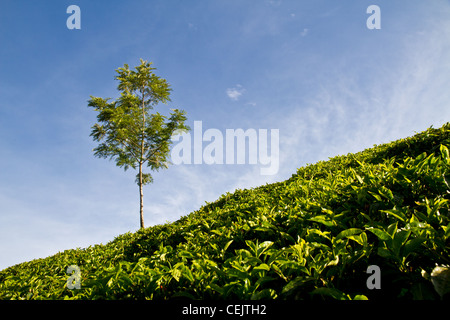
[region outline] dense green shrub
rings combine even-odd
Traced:
[[[450,123],[438,129],[431,128],[412,137],[303,167],[287,181],[263,186],[249,190],[236,190],[174,222],[155,226],[119,236],[107,244],[65,251],[44,259],[35,260],[10,267],[0,272],[0,299],[164,299],[180,297],[196,299],[400,299],[440,299],[430,280],[423,276],[435,267],[450,264],[449,251],[450,221],[449,207],[450,179]],[[382,286],[380,290],[366,288],[367,268],[371,265],[380,266]],[[78,265],[81,271],[81,289],[67,289],[68,265]]]

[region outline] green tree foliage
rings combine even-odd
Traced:
[[[152,63],[141,59],[141,64],[132,71],[126,63],[123,68],[118,68],[115,79],[119,81],[118,89],[121,95],[114,102],[109,98],[103,98],[91,96],[88,106],[98,112],[97,118],[98,122],[92,128],[91,136],[96,141],[101,143],[93,150],[96,157],[115,159],[117,166],[122,167],[126,170],[130,168],[137,169],[136,182],[139,186],[140,196],[140,227],[144,229],[143,208],[143,186],[153,181],[151,174],[142,172],[145,164],[152,170],[157,170],[168,167],[168,159],[171,142],[171,138],[174,134],[189,130],[185,124],[186,116],[183,110],[173,109],[168,117],[163,115],[158,112],[150,113],[152,109],[160,103],[166,103],[170,101],[171,88],[166,80],[157,76],[152,71],[156,69],[151,67]]]

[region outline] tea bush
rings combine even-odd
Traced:
[[[450,265],[449,250],[450,222],[449,216],[450,182],[449,165],[450,123],[438,129],[431,128],[408,138],[377,146],[358,153],[339,156],[300,168],[289,180],[248,190],[240,190],[222,195],[219,199],[176,221],[121,235],[106,245],[98,245],[60,252],[50,257],[15,265],[0,272],[0,299],[169,299],[177,298],[200,299],[344,299],[392,299],[401,300],[424,299],[440,299],[430,280],[423,276],[424,272],[430,273],[436,265]],[[367,289],[367,268],[371,265],[379,266],[382,274],[380,291]],[[78,265],[81,271],[81,289],[67,289],[68,265]]]

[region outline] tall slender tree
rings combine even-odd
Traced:
[[[152,174],[143,172],[144,164],[153,171],[169,167],[168,158],[172,142],[171,137],[176,134],[190,130],[185,124],[186,114],[185,110],[171,109],[170,116],[165,116],[157,112],[151,113],[155,106],[161,103],[167,104],[170,100],[171,87],[165,79],[156,76],[153,72],[156,68],[151,67],[152,63],[140,59],[141,64],[132,71],[126,63],[122,68],[117,69],[115,79],[119,81],[118,89],[121,96],[114,101],[109,98],[103,98],[91,96],[88,105],[98,112],[97,118],[98,122],[92,126],[91,137],[101,143],[93,150],[96,157],[115,159],[117,166],[122,167],[126,170],[130,168],[137,169],[136,182],[139,186],[140,200],[140,227],[144,229],[143,202],[143,186],[153,181]]]

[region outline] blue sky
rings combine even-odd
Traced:
[[[213,128],[225,133],[226,129],[279,129],[279,167],[277,175],[260,175],[260,165],[175,165],[154,175],[155,182],[144,189],[145,223],[149,226],[175,220],[237,188],[249,188],[289,178],[301,166],[412,135],[431,126],[438,127],[450,120],[450,2],[442,0],[426,1],[261,0],[121,1],[23,1],[1,0],[0,12],[0,269],[22,262],[51,255],[63,250],[108,242],[116,236],[139,228],[139,195],[132,171],[125,172],[107,160],[94,158],[92,150],[96,145],[89,136],[97,114],[86,105],[90,95],[117,98],[115,70],[126,63],[133,67],[139,63],[139,58],[152,61],[158,75],[168,80],[173,90],[170,106],[186,110],[190,127],[196,121],[202,121],[203,130]],[[66,27],[67,7],[73,4],[81,8],[81,30],[70,30]],[[366,25],[368,5],[377,4],[381,10],[381,29],[369,30]],[[160,105],[157,110],[168,110],[168,106]]]

